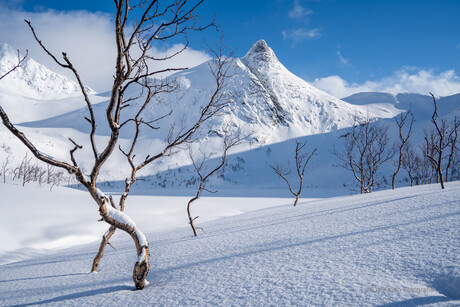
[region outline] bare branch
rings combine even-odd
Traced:
[[[13,133],[34,155],[38,159],[44,162],[54,166],[66,169],[69,173],[74,174],[80,171],[76,167],[64,162],[59,161],[54,159],[50,156],[42,153],[32,144],[24,134],[14,127],[14,126],[10,121],[7,115],[4,111],[0,105],[0,116],[5,127]]]
[[[21,58],[19,50],[17,50],[18,55],[18,59],[17,64],[8,71],[2,75],[0,76],[0,80],[7,76],[7,75],[11,73],[21,66],[23,62],[24,62],[28,55],[28,50],[26,50],[26,54]]]
[[[173,91],[178,86],[170,81],[159,82],[148,80],[153,76],[166,72],[181,71],[183,67],[170,67],[162,69],[152,69],[154,61],[162,61],[172,58],[185,50],[188,45],[187,34],[192,31],[200,31],[215,25],[213,20],[202,25],[196,11],[204,0],[179,0],[170,2],[150,1],[141,0],[130,6],[130,1],[114,0],[116,11],[114,21],[114,30],[117,53],[113,83],[108,104],[105,110],[105,120],[110,130],[110,136],[102,142],[97,144],[102,150],[97,149],[95,140],[96,126],[96,119],[87,89],[84,85],[77,70],[66,53],[62,51],[62,59],[58,59],[39,38],[30,21],[25,20],[31,31],[35,40],[49,57],[59,66],[72,72],[77,81],[89,112],[89,116],[83,118],[91,124],[89,139],[94,158],[89,181],[85,178],[75,159],[75,152],[83,147],[70,138],[73,147],[70,151],[71,164],[57,160],[40,152],[11,122],[4,111],[0,106],[0,116],[4,125],[40,160],[50,165],[65,169],[70,173],[75,175],[77,180],[86,188],[97,205],[102,219],[111,226],[101,242],[99,252],[93,263],[93,270],[97,270],[99,263],[109,239],[116,229],[120,229],[130,235],[135,243],[138,259],[133,270],[133,280],[137,290],[144,287],[149,269],[149,249],[142,232],[123,218],[124,203],[130,191],[131,186],[138,180],[137,172],[153,161],[172,153],[175,148],[192,140],[193,136],[203,123],[222,112],[227,102],[223,96],[230,58],[223,56],[223,49],[219,50],[219,58],[212,63],[216,66],[211,70],[216,82],[216,87],[194,124],[189,127],[183,127],[178,131],[171,130],[170,142],[158,153],[149,155],[139,163],[135,163],[135,148],[144,127],[150,132],[157,129],[157,122],[169,115],[152,120],[142,115],[156,95]],[[135,128],[135,134],[128,149],[124,150],[119,147],[131,169],[131,173],[125,182],[125,191],[120,197],[118,209],[111,197],[107,198],[97,187],[98,177],[101,169],[117,146],[121,128],[131,122]],[[152,41],[164,42],[176,37],[183,39],[185,47],[169,55],[158,57],[151,55]],[[127,119],[120,125],[121,111],[128,106],[132,107],[136,115]],[[18,65],[3,75],[0,80],[16,68],[25,60],[18,58]],[[140,86],[141,90],[132,96],[128,97],[134,88]],[[237,145],[230,140],[226,145],[230,148]],[[125,28],[132,23],[133,29]],[[223,159],[224,161],[228,150],[225,150]],[[172,123],[172,127],[179,126]]]
[[[353,175],[360,186],[360,193],[366,193],[371,192],[378,183],[376,176],[380,166],[387,162],[394,156],[395,152],[392,148],[388,149],[389,138],[388,135],[388,126],[379,125],[376,123],[372,123],[368,119],[361,123],[357,123],[352,127],[351,131],[344,135],[344,148],[343,152],[338,152],[334,147],[333,154],[343,162],[340,166],[348,170],[352,171]]]
[[[205,185],[207,180],[221,169],[226,163],[229,150],[244,143],[245,141],[252,133],[243,133],[240,129],[233,133],[231,132],[229,123],[225,128],[225,132],[223,140],[223,150],[219,162],[208,170],[205,166],[206,164],[213,154],[212,152],[207,152],[200,150],[201,158],[201,163],[197,163],[192,146],[188,143],[188,153],[193,166],[200,179],[196,194],[192,199],[190,199],[187,205],[187,211],[190,225],[195,236],[197,236],[196,228],[194,224],[194,219],[191,214],[191,204],[195,201],[200,198],[202,192],[205,191],[215,194],[218,191],[212,191],[206,188]]]
[[[290,192],[295,196],[294,206],[296,206],[303,188],[303,183],[305,171],[308,164],[311,158],[316,154],[317,148],[316,148],[310,153],[303,151],[306,146],[306,142],[300,142],[296,140],[295,157],[295,161],[297,176],[299,180],[299,189],[296,191],[293,190],[287,176],[290,172],[290,169],[285,167],[279,163],[275,163],[275,165],[270,165],[270,168],[272,168],[278,176],[284,180],[287,184]]]
[[[59,65],[64,68],[71,70],[75,77],[82,93],[88,109],[90,116],[91,131],[90,136],[91,145],[93,150],[94,157],[97,161],[98,155],[96,144],[94,138],[96,129],[96,125],[93,108],[87,92],[87,88],[84,85],[78,73],[67,56],[66,52],[62,52],[62,54],[65,64],[61,62],[46,48],[42,42],[38,37],[35,32],[35,30],[32,25],[30,21],[24,20],[29,27],[35,39],[45,52]]]
[[[398,147],[399,149],[399,157],[396,171],[393,173],[392,180],[392,189],[396,189],[395,188],[396,177],[400,170],[403,162],[405,151],[405,147],[411,135],[414,121],[416,120],[413,114],[410,109],[405,113],[400,113],[399,117],[395,117],[395,121],[399,129],[399,135],[400,143]],[[410,114],[411,120],[406,134],[403,134],[403,129],[405,125],[407,119]]]
[[[432,117],[432,122],[434,125],[437,132],[437,140],[438,138],[437,144],[432,143],[433,148],[436,153],[436,157],[432,155],[428,156],[429,159],[437,171],[437,175],[442,189],[444,189],[444,180],[442,172],[442,168],[443,150],[447,147],[447,143],[445,141],[446,124],[444,120],[442,123],[442,126],[440,127],[437,120],[438,118],[438,114],[437,112],[438,108],[436,99],[433,93],[430,92],[431,97],[432,95],[434,106],[434,111]],[[425,137],[428,146],[429,144],[429,140]]]

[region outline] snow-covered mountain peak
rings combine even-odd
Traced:
[[[81,95],[80,89],[77,83],[60,74],[54,72],[43,65],[36,62],[29,55],[21,66],[2,80],[0,84],[0,93],[4,93],[10,95],[17,95],[38,100],[44,100],[57,99]],[[18,63],[18,52],[6,43],[0,43],[0,75],[8,71]],[[90,95],[96,92],[87,86],[87,90]]]
[[[17,59],[17,51],[15,50],[9,45],[3,42],[0,42],[0,58],[11,57],[16,57]]]
[[[274,52],[267,44],[265,40],[261,39],[254,44],[247,53],[242,59],[244,63],[250,67],[258,66],[264,63],[279,63],[279,62]]]
[[[355,123],[355,117],[360,120],[367,118],[392,117],[401,112],[393,106],[386,108],[368,108],[364,106],[353,105],[338,99],[316,88],[292,73],[278,61],[273,50],[261,39],[254,44],[245,57],[233,59],[225,69],[228,73],[221,98],[227,103],[224,114],[206,122],[201,129],[200,136],[203,140],[209,137],[220,136],[230,123],[233,129],[243,128],[253,132],[253,139],[259,144],[268,144],[302,136],[327,132],[351,126]],[[180,85],[176,91],[158,95],[154,104],[150,105],[147,109],[149,119],[160,118],[174,110],[172,115],[166,119],[171,122],[180,123],[185,127],[193,125],[195,119],[199,118],[202,108],[209,100],[215,90],[215,79],[211,72],[215,64],[212,60],[195,67],[176,73],[169,77]],[[47,125],[62,125],[80,130],[88,125],[75,120],[83,118],[82,114],[88,111],[84,110],[71,113],[46,121]],[[156,136],[162,140],[170,134],[169,123],[156,131]],[[134,116],[136,104],[133,104],[123,112],[125,117]],[[137,96],[138,92],[134,89],[129,95]],[[110,133],[100,128],[99,133]],[[105,117],[105,113],[100,112],[101,116]],[[41,125],[44,123],[37,123],[33,125]]]
[[[355,117],[363,119],[368,116],[372,118],[385,117],[392,117],[400,112],[393,106],[384,110],[352,105],[336,98],[318,89],[290,72],[277,58],[273,51],[264,40],[259,40],[251,48],[243,58],[236,58],[229,64],[224,97],[229,103],[225,116],[209,121],[203,129],[207,135],[219,135],[218,131],[223,131],[223,123],[232,123],[232,127],[247,127],[254,132],[254,138],[260,144],[266,144],[306,135],[322,133],[354,125]],[[215,81],[209,69],[215,64],[211,61],[188,70],[176,73],[171,77],[176,79],[182,85],[176,93],[160,98],[166,108],[161,111],[158,106],[151,110],[153,114],[152,118],[159,117],[178,102],[186,102],[189,106],[205,104],[215,88]],[[196,118],[201,108],[174,108],[177,118]]]
[[[16,50],[6,43],[0,42],[0,75],[2,75],[8,71],[16,65],[18,61],[18,51]],[[23,58],[23,54],[19,54],[19,57]]]

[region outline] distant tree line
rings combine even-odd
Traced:
[[[398,175],[402,169],[407,173],[411,186],[423,184],[439,183],[444,190],[444,182],[460,179],[460,154],[458,148],[458,137],[460,121],[457,117],[450,121],[444,118],[438,120],[438,106],[435,96],[431,93],[433,99],[434,109],[431,121],[434,127],[424,130],[424,139],[421,143],[415,144],[410,142],[414,127],[415,117],[411,110],[401,113],[394,118],[398,133],[397,141],[392,144],[389,132],[390,126],[377,121],[373,121],[369,118],[364,119],[354,116],[354,124],[342,137],[344,146],[340,150],[333,146],[332,152],[340,161],[339,166],[351,172],[358,189],[352,189],[362,193],[370,193],[383,185],[388,183],[388,179],[380,175],[383,164],[392,163],[396,166],[391,178],[391,187],[395,190]],[[295,197],[294,207],[298,202],[302,189],[306,168],[310,160],[316,153],[316,148],[310,153],[305,151],[306,143],[296,140],[295,159],[297,178],[295,187],[300,187],[295,190],[288,176],[291,172],[289,159],[285,164],[277,161],[270,166],[277,176],[285,181],[289,190]]]
[[[340,166],[352,172],[361,193],[370,193],[381,184],[382,177],[378,176],[380,167],[384,164],[391,161],[395,162],[396,168],[392,176],[392,188],[395,189],[397,177],[401,169],[406,170],[411,186],[436,182],[444,189],[444,182],[456,180],[460,178],[459,174],[460,158],[458,147],[458,132],[460,125],[460,120],[456,117],[452,120],[438,119],[438,108],[435,96],[430,93],[433,97],[434,109],[431,121],[434,127],[424,130],[424,141],[418,144],[412,144],[409,140],[412,134],[415,118],[411,110],[400,114],[395,119],[399,134],[399,141],[392,145],[389,141],[389,126],[376,122],[372,122],[368,119],[360,122],[356,119],[351,131],[341,136],[344,146],[344,150],[337,150],[334,146],[333,153],[341,162]]]
[[[27,182],[28,183],[34,182],[40,185],[49,185],[51,191],[53,187],[58,186],[64,183],[70,184],[71,177],[65,174],[62,170],[58,170],[57,168],[47,164],[40,163],[30,155],[26,154],[20,163],[16,165],[12,165],[13,160],[11,155],[7,155],[3,161],[0,161],[0,176],[5,184],[8,178],[13,181],[18,180],[24,187]]]

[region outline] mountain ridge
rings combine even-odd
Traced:
[[[229,167],[245,169],[225,177],[246,186],[272,187],[281,184],[272,182],[275,178],[267,165],[291,157],[294,140],[306,140],[312,148],[317,147],[321,154],[312,173],[316,187],[340,186],[346,177],[343,170],[333,167],[334,156],[330,153],[332,144],[341,144],[340,136],[359,119],[386,119],[385,124],[394,124],[393,117],[408,109],[409,104],[399,102],[389,96],[391,101],[371,103],[357,100],[344,101],[325,93],[291,73],[285,68],[265,41],[257,41],[243,58],[235,58],[229,65],[229,74],[223,96],[229,102],[224,113],[204,123],[196,135],[195,145],[217,154],[221,151],[222,136],[226,129],[253,131],[251,142],[235,149],[233,159],[246,162],[229,162]],[[168,77],[180,84],[179,90],[173,93],[156,96],[153,104],[145,110],[144,121],[159,118],[173,110],[172,114],[157,122],[159,129],[143,135],[138,143],[136,156],[141,157],[153,154],[164,148],[172,123],[180,127],[188,127],[192,125],[215,88],[215,81],[210,70],[210,61]],[[89,114],[81,95],[66,101],[74,107],[35,119],[30,116],[24,121],[15,120],[42,152],[49,153],[64,161],[68,161],[68,136],[84,147],[77,152],[82,168],[91,168],[93,155],[87,136],[90,127],[85,119]],[[143,170],[142,176],[159,177],[151,180],[165,182],[165,172],[175,169],[178,173],[182,166],[191,165],[186,151],[181,151],[175,155],[151,165]],[[90,96],[97,123],[95,139],[102,141],[111,133],[105,122],[105,107],[109,99],[108,94]],[[116,150],[105,167],[100,179],[112,181],[125,178],[126,170],[119,167],[125,157]],[[416,116],[418,129],[430,121],[433,103],[420,95],[423,103],[423,112]],[[0,133],[0,147],[2,141],[11,146],[20,160],[25,152],[22,144],[13,140],[4,128]],[[134,130],[128,123],[121,129],[119,142],[122,147],[127,145]],[[121,122],[133,115],[136,110],[135,102],[123,109]],[[53,109],[65,100],[33,102],[45,108],[47,103]],[[172,171],[167,182],[178,183],[178,176]],[[132,89],[124,98],[138,96],[137,89]],[[9,101],[7,112],[14,110],[16,101]],[[28,110],[31,102],[23,102],[20,107]],[[401,101],[409,101],[411,96],[401,94]],[[449,105],[459,105],[455,95]],[[330,178],[335,178],[336,183],[331,183]]]
[[[372,104],[390,104],[401,109],[408,110],[410,109],[417,117],[424,117],[431,116],[433,112],[433,100],[432,96],[418,93],[413,93],[407,92],[395,94],[383,92],[360,92],[341,99],[355,105]],[[439,109],[440,115],[447,115],[453,112],[458,112],[460,109],[460,93],[436,98]]]
[[[38,100],[45,100],[58,99],[81,95],[80,87],[76,82],[58,73],[52,71],[45,66],[35,61],[29,55],[20,67],[3,79],[0,83],[0,92],[12,95],[16,95]],[[0,76],[16,65],[18,61],[18,52],[6,43],[0,43]],[[85,88],[90,95],[97,93],[89,87]],[[19,54],[21,58],[24,56]]]
[[[394,107],[384,110],[353,105],[329,95],[289,72],[278,60],[276,55],[264,40],[258,40],[243,58],[236,58],[227,66],[229,74],[223,96],[228,102],[224,115],[216,119],[212,119],[203,125],[203,132],[200,137],[204,138],[214,135],[223,135],[223,131],[230,123],[233,129],[247,128],[254,131],[254,140],[260,144],[264,144],[282,141],[286,139],[312,134],[324,133],[353,125],[357,118],[363,121],[366,117],[377,118],[385,118],[392,117],[402,111]],[[194,119],[198,118],[200,110],[207,102],[214,90],[214,81],[210,67],[212,60],[195,67],[172,75],[168,78],[176,81],[181,85],[176,92],[159,95],[154,103],[146,109],[146,118],[152,119],[161,117],[172,109],[174,114],[165,120],[176,122],[180,122],[186,126],[193,124]],[[82,127],[87,130],[87,126],[83,118],[88,115],[86,108],[82,107],[71,114],[65,114],[39,122],[24,124],[28,126],[39,127],[43,125],[58,125],[82,131]],[[157,138],[165,138],[169,132],[169,123],[166,129],[156,131]],[[135,104],[123,111],[125,118],[134,113]],[[106,128],[101,127],[95,132],[104,135],[110,133]],[[131,95],[138,95],[134,90]]]

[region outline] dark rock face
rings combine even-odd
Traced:
[[[251,49],[253,53],[256,53],[269,52],[270,49],[266,43],[263,39],[256,42]]]

